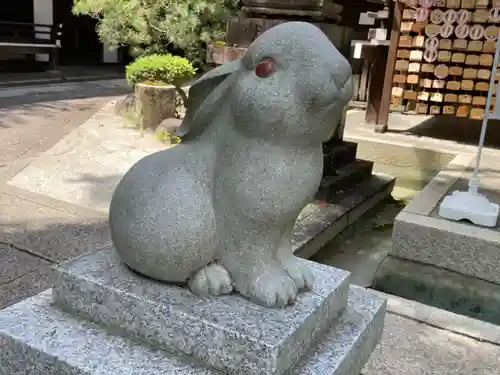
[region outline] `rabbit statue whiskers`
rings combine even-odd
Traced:
[[[288,22],[271,28],[254,41],[242,58],[219,67],[205,74],[190,89],[186,116],[180,128],[181,144],[145,157],[132,167],[121,180],[112,198],[109,217],[112,240],[123,261],[136,272],[161,281],[188,284],[192,292],[204,296],[215,296],[236,291],[257,303],[267,306],[286,306],[295,300],[300,290],[313,288],[314,276],[305,263],[293,255],[291,242],[293,226],[300,212],[313,199],[322,178],[323,162],[322,143],[326,141],[338,123],[343,109],[352,95],[351,69],[347,61],[318,28],[308,23]]]

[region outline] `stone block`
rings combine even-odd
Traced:
[[[119,333],[159,348],[194,357],[200,362],[229,374],[281,374],[298,361],[307,351],[315,340],[325,331],[346,307],[350,273],[308,261],[316,277],[314,291],[302,293],[295,305],[284,309],[266,308],[255,304],[237,295],[233,295],[210,299],[203,299],[194,295],[186,288],[163,284],[140,276],[130,270],[122,263],[114,249],[109,248],[83,256],[58,267],[59,279],[54,289],[54,302],[61,308],[87,318]]]
[[[124,337],[112,335],[98,325],[71,316],[51,304],[51,293],[48,291],[0,312],[0,375],[121,375],[125,374],[144,375],[216,375],[220,372],[204,367],[187,357],[180,357],[166,351],[159,350]],[[384,323],[386,302],[361,288],[350,287],[348,307],[335,324],[316,342],[314,348],[287,374],[294,375],[358,375],[380,339]]]
[[[401,259],[406,259],[450,270],[465,275],[485,280],[500,285],[500,270],[498,266],[500,262],[500,232],[496,229],[484,228],[460,222],[451,221],[438,217],[431,217],[403,212],[396,217],[393,230],[393,247],[390,254]]]

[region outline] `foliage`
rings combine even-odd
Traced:
[[[159,83],[177,86],[180,86],[195,75],[196,70],[188,59],[182,57],[169,54],[151,54],[153,55],[142,56],[137,59],[126,67],[126,78],[130,85],[137,83],[149,81],[154,84]]]
[[[198,64],[202,63],[205,59],[206,51],[206,44],[224,39],[225,29],[225,24],[229,16],[235,12],[239,5],[239,0],[75,0],[73,9],[73,13],[77,15],[89,15],[99,20],[97,30],[101,40],[112,47],[129,46],[135,55],[161,53],[174,48],[181,49],[187,58]]]
[[[187,97],[181,86],[196,74],[196,70],[188,59],[182,57],[169,54],[151,54],[153,55],[142,56],[137,59],[126,67],[126,78],[129,84],[133,85],[137,83],[162,84],[173,85],[183,100],[184,104],[187,102]]]

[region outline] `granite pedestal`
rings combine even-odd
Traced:
[[[190,293],[187,288],[159,283],[136,274],[125,267],[112,247],[82,256],[57,267],[59,278],[54,288],[0,312],[0,375],[53,375],[174,374],[212,375],[220,374],[263,375],[296,374],[327,374],[358,375],[379,340],[383,326],[385,311],[385,301],[360,288],[349,287],[349,273],[309,261],[317,280],[313,291],[301,294],[296,304],[285,309],[267,308],[252,303],[236,295],[210,299],[202,299]]]

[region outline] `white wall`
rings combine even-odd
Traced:
[[[42,24],[53,25],[53,0],[33,0],[34,10],[34,23],[38,24]],[[39,54],[35,56],[37,61],[48,61],[49,57],[47,54]],[[37,34],[36,37],[42,39],[48,39],[51,37],[47,34]],[[49,31],[47,28],[43,31]],[[16,1],[12,0],[10,1]]]

